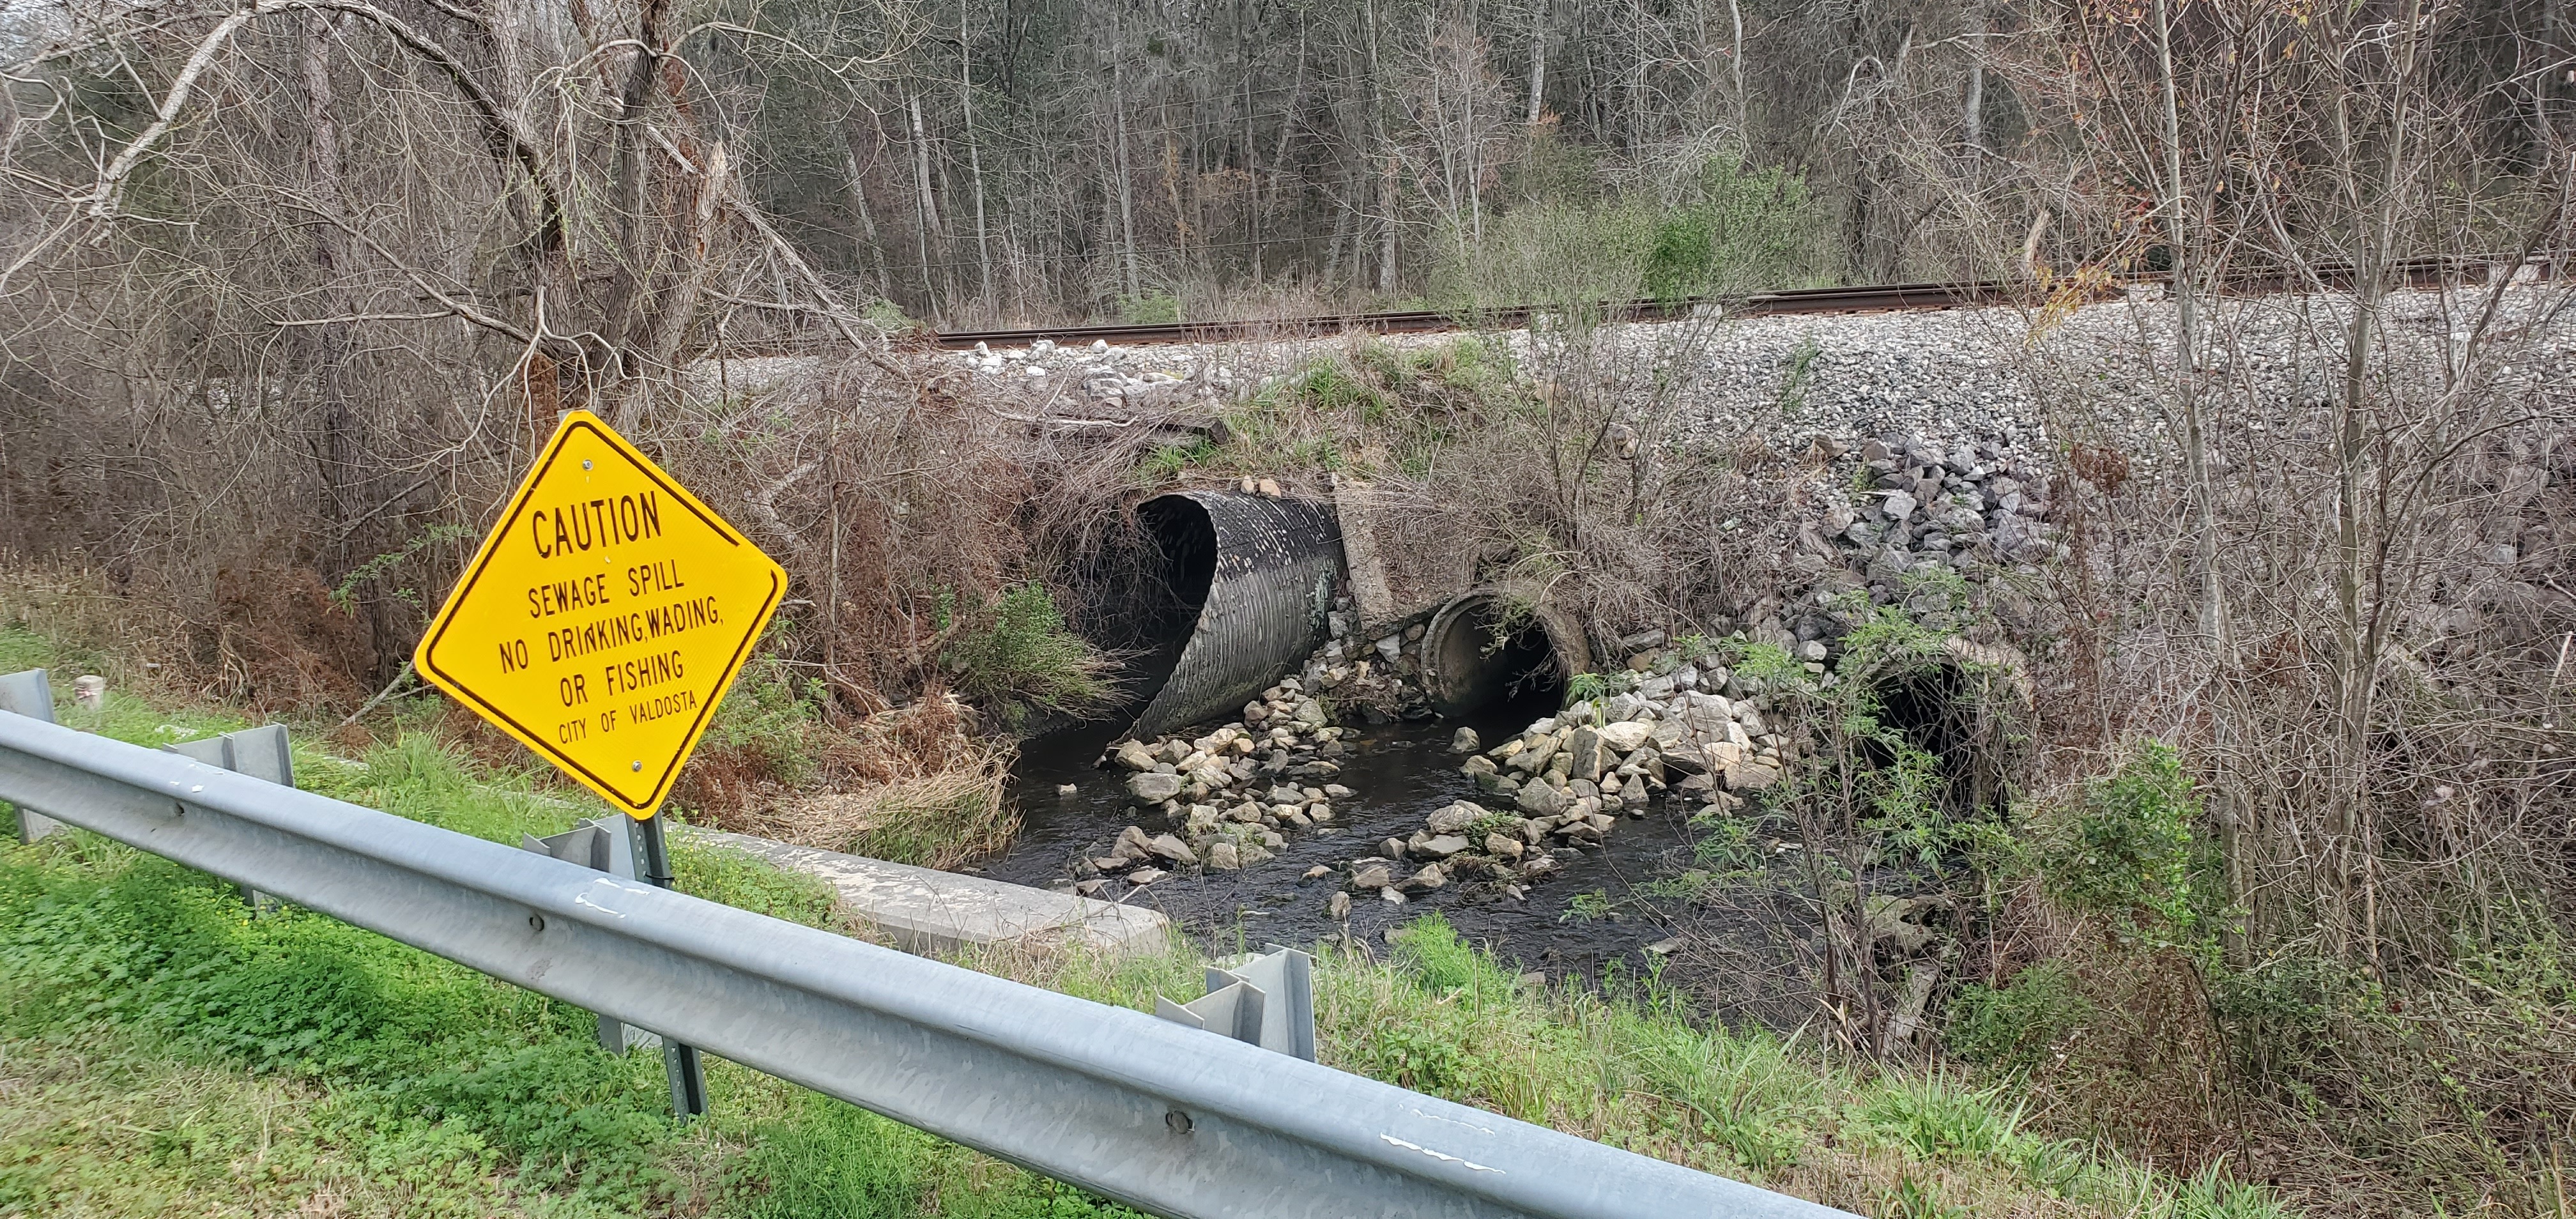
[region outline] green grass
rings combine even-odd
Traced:
[[[585,1215],[691,1213],[782,1215],[1078,1215],[1103,1212],[1077,1192],[729,1064],[710,1062],[714,1118],[692,1129],[672,1123],[658,1055],[610,1056],[594,1044],[591,1014],[319,915],[291,909],[255,918],[232,885],[76,831],[0,855],[0,1089],[33,1089],[0,1120],[0,1214],[224,1213],[246,1195],[287,1211],[323,1194],[363,1213]],[[506,776],[485,789],[456,757],[417,737],[377,748],[339,781],[350,792],[492,838],[559,828],[580,811]],[[831,901],[819,882],[778,873],[748,855],[682,842],[674,862],[683,889],[807,924],[828,921]],[[841,1208],[811,1177],[872,1172],[874,1205]],[[161,1150],[134,1160],[134,1139]]]
[[[219,1213],[245,1195],[288,1208],[323,1192],[362,1213],[1082,1216],[1125,1212],[934,1138],[718,1061],[710,1066],[714,1116],[693,1129],[669,1122],[656,1058],[613,1058],[593,1045],[588,1014],[313,914],[252,917],[228,885],[84,835],[0,856],[0,1049],[24,1098],[0,1118],[0,1213]],[[2027,1134],[2003,1093],[1950,1079],[1832,1068],[1774,1036],[1702,1027],[1647,981],[1601,993],[1530,986],[1433,917],[1415,923],[1389,960],[1330,953],[1320,962],[1318,1011],[1325,1062],[1706,1169],[1865,1209],[1897,1185],[1960,1207],[2010,1200],[2038,1214],[2239,1213],[2181,1209],[2185,1186]],[[1137,961],[973,962],[1105,1002],[1144,1008],[1155,994],[1189,995],[1200,959],[1179,951]]]
[[[1366,340],[1346,351],[1314,354],[1227,412],[1228,442],[1219,446],[1203,440],[1155,450],[1140,457],[1136,470],[1146,485],[1159,485],[1193,473],[1271,476],[1286,472],[1426,475],[1455,445],[1489,439],[1472,429],[1473,421],[1518,409],[1533,396],[1504,341],[1490,335],[1468,335],[1438,342]]]
[[[1439,915],[1412,923],[1388,960],[1330,953],[1320,962],[1318,1014],[1324,1061],[1487,1109],[1865,1213],[1900,1214],[1887,1200],[1905,1191],[1929,1204],[1974,1214],[2146,1215],[2188,1219],[2287,1214],[2268,1194],[2218,1177],[2187,1181],[2151,1172],[2080,1144],[2044,1138],[2028,1129],[2006,1078],[1979,1083],[1963,1076],[1831,1061],[1766,1031],[1713,1028],[1650,978],[1611,981],[1602,991],[1528,985],[1508,964],[1465,944]]]

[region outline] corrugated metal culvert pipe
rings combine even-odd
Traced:
[[[1218,491],[1190,491],[1153,498],[1139,507],[1139,517],[1164,551],[1178,597],[1199,607],[1188,641],[1171,674],[1140,715],[1133,731],[1143,737],[1230,714],[1303,661],[1324,640],[1341,562],[1341,538],[1334,516],[1319,503]]]
[[[1541,593],[1504,584],[1475,587],[1452,598],[1433,616],[1420,643],[1418,657],[1427,694],[1435,710],[1444,715],[1457,716],[1527,689],[1532,682],[1559,686],[1572,675],[1590,670],[1591,660],[1585,633],[1574,619],[1549,603]]]

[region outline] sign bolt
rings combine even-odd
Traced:
[[[633,772],[640,772],[643,768],[643,764],[641,760],[632,761],[631,768]]]
[[[593,463],[591,459],[584,459],[582,463],[583,469],[588,470],[593,469]]]

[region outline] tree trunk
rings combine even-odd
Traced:
[[[1351,233],[1355,209],[1347,203],[1336,211],[1334,226],[1328,239],[1327,256],[1322,269],[1322,280],[1328,287],[1337,282],[1343,249]]]
[[[920,257],[923,292],[930,311],[935,318],[940,313],[940,295],[932,261],[931,239],[945,237],[935,201],[926,129],[917,92],[908,91],[906,98],[912,144],[917,205],[917,247]]]
[[[1370,82],[1371,114],[1374,154],[1380,165],[1375,208],[1380,231],[1380,245],[1377,287],[1382,292],[1393,292],[1396,282],[1396,261],[1398,249],[1397,200],[1399,193],[1396,152],[1388,131],[1378,27],[1374,0],[1363,5]]]
[[[864,183],[864,168],[856,152],[854,127],[844,141],[845,186],[858,223],[857,243],[864,261],[873,264],[876,271],[876,296],[891,296],[891,286],[888,281],[886,261]]]
[[[2198,610],[2200,633],[2219,657],[2232,655],[2219,572],[2216,503],[2199,382],[2201,343],[2197,270],[2191,243],[2199,227],[2185,213],[2191,204],[2184,188],[2177,74],[2172,51],[2169,0],[2155,0],[2154,19],[2164,134],[2162,208],[2172,263],[2171,292],[2174,300],[2177,332],[2176,392],[2185,427],[2185,457],[2198,529],[2194,544],[2194,578],[2199,587]]]
[[[353,312],[341,279],[348,271],[344,230],[338,222],[347,220],[340,147],[327,54],[338,24],[333,17],[316,11],[306,15],[300,68],[307,139],[307,179],[313,205],[334,221],[313,225],[313,259],[320,277],[319,308],[324,317],[343,317]],[[312,376],[321,419],[317,461],[321,492],[320,515],[337,534],[348,535],[347,522],[359,508],[350,492],[358,465],[353,433],[356,425],[346,390],[345,367],[351,322],[335,321],[314,327]],[[320,556],[336,567],[346,555]]]
[[[1535,127],[1540,123],[1543,113],[1544,82],[1547,56],[1547,21],[1552,0],[1533,0],[1531,18],[1531,43],[1525,121],[1528,126]]]
[[[1123,14],[1113,8],[1111,61],[1112,71],[1112,135],[1114,167],[1117,175],[1116,197],[1122,242],[1125,294],[1132,299],[1141,294],[1133,210],[1133,178],[1128,145],[1124,63]]]
[[[1983,116],[1985,85],[1984,42],[1988,21],[1982,0],[1973,0],[1966,8],[1967,44],[1971,58],[1962,110],[1962,144],[1972,158],[1985,147]]]
[[[988,236],[984,180],[981,172],[980,149],[974,128],[973,93],[974,89],[972,47],[968,36],[966,9],[960,6],[961,99],[962,116],[969,159],[969,168],[981,283],[982,309],[988,312],[996,308],[991,250]]]

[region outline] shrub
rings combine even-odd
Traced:
[[[1747,819],[1703,810],[1690,818],[1689,826],[1705,832],[1693,844],[1693,857],[1696,862],[1712,866],[1727,872],[1740,872],[1760,868],[1766,860],[1765,847],[1755,833],[1753,822]]]
[[[2017,1106],[2007,1107],[1998,1089],[1975,1089],[1936,1072],[1916,1078],[1896,1080],[1861,1106],[1858,1116],[1863,1131],[1873,1143],[1900,1148],[1926,1162],[2013,1158],[2030,1139],[2019,1130],[2023,1111]]]
[[[1433,912],[1409,924],[1397,942],[1398,959],[1421,988],[1435,995],[1482,984],[1500,989],[1506,982],[1491,959],[1461,939],[1443,914]]]
[[[2034,1067],[2054,1044],[2084,1022],[2090,1006],[2078,990],[2072,973],[2063,962],[2051,960],[2026,969],[1999,988],[1972,981],[1962,986],[1951,1004],[1943,1041],[1952,1054],[1969,1060],[2020,1069]]]
[[[1708,214],[1691,209],[1667,215],[1656,224],[1645,257],[1644,282],[1648,295],[1663,302],[1697,294],[1714,276],[1715,264],[1714,232]]]
[[[1357,411],[1362,422],[1377,422],[1392,405],[1392,400],[1362,372],[1328,355],[1313,360],[1292,382],[1300,402],[1316,410],[1331,412]],[[1374,345],[1361,353],[1364,361],[1371,352],[1386,350],[1382,345]]]
[[[1385,1029],[1362,1046],[1365,1074],[1417,1090],[1437,1093],[1454,1087],[1465,1073],[1465,1057],[1445,1031],[1400,1027]]]
[[[808,681],[801,690],[772,653],[760,653],[727,693],[708,728],[703,744],[718,750],[736,750],[756,761],[771,778],[795,786],[815,776],[819,740],[823,733],[822,708],[824,693],[819,683]]]
[[[862,307],[862,315],[869,323],[890,334],[903,332],[921,328],[921,323],[905,314],[900,306],[885,298],[873,298]]]
[[[1443,242],[1449,252],[1433,271],[1434,294],[1456,311],[1540,302],[1562,309],[1642,294],[1666,301],[1692,296],[1795,286],[1813,281],[1821,264],[1827,217],[1814,204],[1802,178],[1779,167],[1748,173],[1733,156],[1716,156],[1668,187],[1660,199],[1641,192],[1611,200],[1552,198],[1513,209],[1485,223],[1482,243]]]
[[[2203,919],[2194,877],[2197,855],[2194,828],[2201,811],[2176,749],[2162,742],[2147,741],[2112,775],[2091,781],[2060,838],[2040,851],[2042,874],[2052,896],[2073,909],[2113,919],[2120,927],[2158,943],[2192,943]]]
[[[1118,303],[1119,314],[1123,322],[1137,325],[1168,324],[1180,322],[1182,314],[1181,305],[1176,296],[1166,291],[1154,291],[1132,296],[1120,296]]]
[[[1006,844],[1018,825],[1004,798],[1007,770],[994,758],[991,764],[970,764],[893,780],[858,790],[821,794],[793,806],[793,824],[772,832],[789,840],[865,857],[934,868],[954,868]]]
[[[1183,445],[1164,445],[1147,454],[1139,463],[1138,470],[1151,481],[1157,483],[1175,481],[1190,469],[1209,461],[1217,455],[1217,445],[1202,435]]]
[[[1008,588],[985,612],[983,624],[965,632],[946,652],[943,659],[962,693],[1005,704],[1006,718],[1013,712],[1009,704],[1022,704],[1059,712],[1075,711],[1106,702],[1115,694],[1109,676],[1111,665],[1095,647],[1070,631],[1049,590],[1042,584],[1031,582]]]

